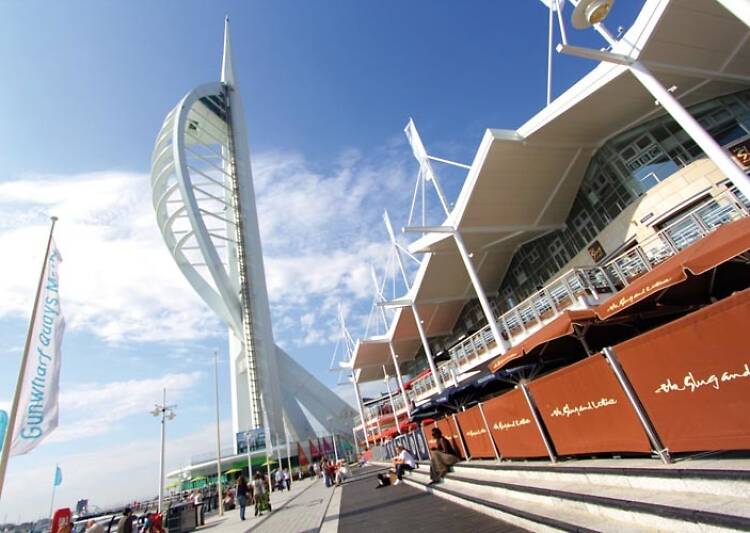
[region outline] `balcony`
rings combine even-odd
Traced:
[[[748,210],[749,202],[735,190],[729,190],[700,204],[655,234],[602,265],[572,269],[551,281],[540,290],[497,318],[498,328],[509,346],[518,344],[565,311],[592,308],[642,275],[723,225],[750,215]],[[450,360],[438,365],[438,376],[444,386],[449,387],[469,377],[466,373],[496,356],[500,352],[488,325],[449,348]],[[436,393],[436,387],[431,374],[415,379],[408,394],[410,401],[419,402]],[[399,393],[396,409],[400,413],[405,407]]]

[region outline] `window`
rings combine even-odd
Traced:
[[[573,228],[586,244],[591,241],[596,237],[597,233],[596,229],[590,216],[587,211],[581,211],[573,220]]]
[[[567,252],[560,238],[555,238],[550,245],[549,250],[551,258],[557,270],[562,269],[569,260]]]
[[[498,304],[506,311],[565,266],[569,260],[594,241],[599,233],[636,199],[684,166],[705,155],[703,151],[681,127],[669,116],[661,116],[608,140],[593,156],[582,180],[578,194],[574,200],[563,232],[556,232],[524,245],[513,258],[498,293]],[[746,135],[750,135],[750,89],[690,107],[690,111],[722,146],[735,143]],[[694,238],[691,226],[674,227],[673,237],[683,244]],[[708,209],[703,223],[710,224],[713,219],[722,215],[719,209]]]

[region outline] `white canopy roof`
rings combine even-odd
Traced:
[[[491,294],[499,287],[515,252],[520,245],[564,225],[593,153],[611,137],[663,112],[652,96],[630,73],[627,66],[608,63],[602,63],[517,130],[488,129],[485,133],[454,208],[443,225],[457,229],[463,237],[485,290]],[[625,55],[641,49],[640,58],[666,88],[677,87],[675,94],[685,107],[750,86],[750,33],[745,25],[713,0],[648,0],[635,22],[613,51]],[[476,296],[450,233],[432,232],[409,245],[412,253],[426,253],[417,273],[409,298],[416,302],[428,336],[448,334],[453,328],[466,301]],[[418,338],[412,313],[407,307],[396,314],[388,335],[397,343]],[[419,347],[418,341],[398,353],[405,360],[412,359]],[[355,352],[355,367],[370,361]]]

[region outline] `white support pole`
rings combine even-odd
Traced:
[[[278,467],[280,470],[283,469],[283,462],[281,453],[281,448],[279,444],[279,437],[278,433],[275,434],[277,446],[276,449],[276,454],[278,463]]]
[[[217,463],[217,494],[222,495],[221,468],[221,450],[220,427],[219,394],[218,363],[218,355],[216,351],[214,351],[214,363],[215,385],[216,429]],[[218,506],[219,516],[223,516],[224,512],[222,497],[219,495],[219,504]]]
[[[271,475],[271,471],[270,462],[273,458],[273,451],[271,447],[270,438],[266,448],[266,466],[268,483],[269,497],[269,501],[273,490],[273,481]]]
[[[336,434],[335,430],[334,430],[331,435],[332,437],[334,452],[335,461],[338,463],[339,459],[338,446],[337,448],[336,438]]]
[[[548,31],[548,46],[547,69],[547,83],[546,104],[550,105],[552,98],[552,77],[553,55],[554,24],[554,6],[556,5],[553,0],[550,0],[549,4]]]
[[[399,426],[399,423],[394,401],[390,390],[389,377],[387,373],[385,365],[383,365],[384,378],[384,382],[386,387],[389,400],[392,409],[392,413],[394,418],[394,422],[399,435],[402,433]]]
[[[163,400],[161,414],[161,429],[159,473],[158,504],[158,512],[162,514],[163,500],[164,478],[165,448],[165,429],[166,405],[166,387],[163,390]]]
[[[264,426],[265,453],[266,459],[266,468],[269,486],[269,502],[271,497],[273,482],[271,475],[270,461],[273,459],[273,450],[269,425],[262,394],[261,396],[261,409]]]
[[[410,408],[408,396],[405,389],[401,372],[399,366],[397,353],[396,355],[395,350],[392,341],[389,340],[389,348],[393,364],[395,369],[397,382],[400,390],[406,411],[407,415],[410,415],[411,410]]]
[[[358,443],[356,431],[356,428],[353,427],[352,430],[356,455],[359,456],[360,454],[360,449]]]
[[[395,349],[391,340],[389,339],[388,344],[391,357],[396,373],[396,377],[402,397],[406,409],[407,415],[410,414],[410,408],[407,394],[403,382],[403,380],[399,366],[398,359]],[[381,288],[378,283],[376,274],[371,265],[371,275],[375,290],[378,303],[383,303],[385,299],[381,291]],[[388,332],[388,322],[385,307],[381,305],[380,308],[380,314],[386,333]]]
[[[361,420],[362,424],[363,431],[365,438],[365,446],[369,451],[369,445],[367,431],[366,418],[365,420],[364,410],[358,383],[354,373],[351,378],[354,388],[355,396],[357,401],[357,405]]]
[[[477,273],[460,232],[457,229],[453,234],[454,239],[467,271],[476,294],[480,302],[486,320],[494,337],[501,354],[507,351],[508,346],[505,340],[502,336],[498,327],[496,318],[484,291]]]
[[[645,66],[638,62],[634,62],[629,68],[633,74],[656,99],[661,105],[686,132],[716,165],[719,169],[746,197],[750,199],[750,179],[730,156],[704,129],[699,123],[679,102],[650,72]]]
[[[287,462],[287,466],[290,483],[290,488],[292,480],[293,482],[291,459],[291,450],[289,436],[288,428],[286,418],[284,418],[285,437],[286,443]]]
[[[562,44],[567,45],[567,36],[564,22],[563,17],[563,12],[564,0],[550,0],[556,3],[555,4],[560,33]]]
[[[252,465],[252,455],[250,445],[250,435],[249,430],[246,434],[246,441],[247,455],[249,476],[249,482],[252,483],[253,476]]]
[[[405,130],[408,140],[412,148],[413,154],[417,160],[420,167],[421,176],[423,180],[432,181],[442,207],[446,215],[450,215],[450,210],[448,204],[447,199],[439,183],[430,163],[430,156],[428,155],[417,129],[413,119],[410,119]],[[424,226],[424,188],[422,191],[423,223]]]
[[[558,47],[559,51],[573,55],[618,64],[626,65],[635,78],[643,85],[669,114],[703,151],[719,169],[746,197],[750,198],[750,179],[733,159],[683,106],[653,75],[644,64],[630,57],[610,52],[605,52],[584,48],[567,46],[564,44]],[[745,0],[719,0],[726,2],[725,6],[731,12],[747,23],[750,18],[750,4]],[[596,24],[594,28],[611,46],[618,42],[602,24]]]
[[[750,28],[750,3],[746,0],[716,0],[724,7],[742,21],[746,25]]]
[[[444,389],[435,365],[433,355],[428,342],[425,330],[418,311],[415,302],[411,300],[410,304],[423,348],[430,368],[433,381],[438,391],[442,392]],[[395,251],[397,261],[407,292],[411,292],[411,286],[409,282],[400,249],[397,244],[391,223],[386,211],[384,217],[385,224],[393,247]]]
[[[437,368],[435,364],[431,349],[429,345],[425,330],[416,306],[412,301],[411,306],[412,311],[421,341],[430,368],[433,381],[439,393],[443,393],[444,388],[439,376]]]

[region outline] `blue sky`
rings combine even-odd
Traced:
[[[342,1],[206,2],[8,2],[0,26],[0,61],[6,71],[0,94],[3,103],[0,160],[0,249],[4,250],[0,276],[0,406],[11,398],[50,213],[60,216],[58,242],[62,255],[61,288],[68,329],[64,342],[60,426],[50,439],[28,456],[13,458],[0,511],[0,522],[45,514],[56,462],[65,473],[57,502],[72,505],[81,496],[103,505],[155,493],[159,425],[147,413],[165,383],[178,406],[178,416],[170,425],[169,467],[179,466],[192,454],[212,449],[211,353],[216,349],[226,362],[226,330],[192,294],[161,243],[150,206],[147,177],[153,141],[165,114],[188,89],[219,76],[223,15],[231,18],[236,71],[245,100],[276,339],[301,363],[349,400],[352,391],[336,387],[336,375],[326,372],[335,339],[336,305],[343,301],[355,334],[371,306],[368,263],[384,261],[386,236],[379,219],[385,206],[392,210],[397,227],[403,224],[417,170],[402,132],[408,117],[414,117],[428,149],[435,155],[470,163],[485,128],[515,128],[544,106],[546,65],[546,11],[538,1]],[[559,93],[594,65],[586,61],[556,56],[555,94]],[[643,2],[618,2],[610,26],[629,25]],[[228,373],[221,365],[224,445],[230,447]],[[454,195],[463,176],[440,169]],[[593,35],[574,33],[577,43],[602,45]]]

